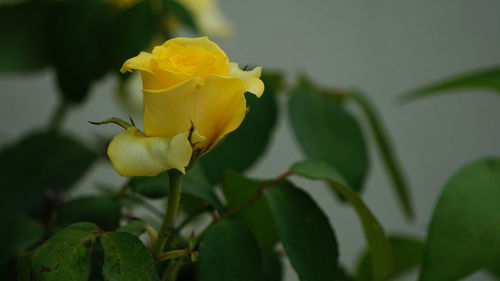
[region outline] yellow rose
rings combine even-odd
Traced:
[[[125,62],[121,71],[140,70],[143,82],[144,116],[144,134],[132,127],[114,137],[108,148],[108,154],[116,170],[124,176],[153,176],[163,171],[174,168],[184,172],[184,168],[188,165],[192,156],[199,157],[210,150],[227,134],[238,128],[246,114],[245,92],[250,92],[260,97],[264,90],[264,85],[260,78],[261,68],[257,67],[250,71],[241,70],[236,63],[229,62],[227,55],[213,42],[206,37],[198,38],[177,38],[169,40],[153,49],[152,53],[143,52]]]

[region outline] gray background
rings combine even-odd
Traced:
[[[434,80],[465,71],[497,64],[500,60],[500,2],[495,0],[429,0],[425,1],[315,0],[267,0],[237,1],[221,0],[223,12],[233,22],[237,32],[233,38],[217,40],[230,56],[231,60],[245,64],[255,64],[287,71],[287,81],[293,81],[297,73],[305,72],[322,85],[340,87],[357,87],[369,94],[377,106],[390,133],[411,185],[413,198],[417,211],[417,220],[409,225],[401,215],[375,151],[371,150],[372,162],[370,175],[363,197],[389,233],[412,234],[423,238],[431,216],[432,210],[441,189],[451,173],[465,163],[486,155],[497,155],[500,141],[500,99],[493,94],[471,91],[425,100],[402,106],[397,104],[396,97],[402,93]],[[45,125],[55,104],[56,98],[53,75],[48,71],[27,76],[0,75],[0,143],[11,140],[33,128]],[[322,184],[296,179],[298,184],[310,191],[329,217],[338,237],[342,263],[351,269],[365,242],[357,218],[351,208],[336,201]],[[88,102],[73,111],[64,127],[90,141],[98,134],[117,132],[115,128],[94,128],[87,124],[86,120],[99,120],[112,116],[127,116],[113,98],[114,80],[109,77],[97,83]],[[251,176],[272,177],[284,172],[290,164],[304,157],[297,147],[284,114],[282,114],[276,134],[266,156],[251,171]],[[102,163],[93,169],[79,187],[78,193],[92,192],[96,181],[118,184],[123,181],[108,165]],[[479,272],[467,280],[490,280],[488,276]],[[288,266],[286,280],[299,280]],[[415,280],[415,274],[410,274],[403,280]]]

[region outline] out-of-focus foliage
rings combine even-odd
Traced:
[[[424,97],[428,97],[443,94],[443,93],[456,92],[463,90],[488,90],[500,93],[500,68],[497,66],[487,69],[482,69],[478,71],[470,72],[449,78],[423,87],[407,93],[401,97],[401,101],[407,102],[419,99]]]
[[[500,235],[500,205],[497,200],[500,196],[500,160],[497,156],[476,161],[465,166],[453,175],[444,188],[433,214],[425,247],[420,280],[424,281],[443,280],[456,280],[464,277],[497,261],[500,254],[500,244],[497,239]]]
[[[392,235],[388,239],[391,246],[394,263],[394,268],[392,272],[385,280],[392,280],[397,278],[411,270],[416,268],[420,265],[422,258],[423,246],[423,242],[416,238],[399,235]],[[358,281],[373,280],[373,270],[370,265],[371,255],[369,250],[364,252],[359,261],[356,269]]]
[[[459,170],[446,185],[435,209],[426,242],[399,234],[387,237],[382,226],[361,196],[371,164],[368,156],[372,143],[363,128],[369,129],[403,211],[409,220],[415,214],[408,185],[374,101],[358,90],[332,90],[303,77],[290,88],[280,71],[263,70],[265,93],[260,99],[248,94],[248,113],[240,128],[226,137],[215,149],[191,165],[182,182],[181,216],[174,217],[170,227],[159,233],[159,220],[165,220],[164,201],[174,198],[169,185],[176,180],[168,172],[152,177],[126,178],[93,194],[77,195],[72,190],[100,158],[105,162],[104,147],[95,148],[64,132],[60,125],[71,105],[80,104],[90,97],[92,86],[110,73],[124,85],[129,76],[117,73],[125,60],[174,35],[180,27],[196,34],[209,30],[205,24],[221,19],[214,1],[193,2],[186,0],[137,0],[122,2],[110,0],[30,0],[0,5],[0,74],[21,73],[48,70],[54,72],[60,99],[48,129],[38,128],[5,144],[0,150],[0,174],[2,181],[0,212],[1,240],[0,271],[2,280],[170,280],[251,280],[278,281],[283,279],[283,260],[287,258],[302,281],[335,280],[382,281],[396,278],[421,264],[420,281],[455,281],[483,268],[498,276],[500,246],[500,160],[495,156],[471,163]],[[292,175],[323,181],[353,207],[360,221],[367,245],[358,262],[355,275],[339,263],[339,247],[334,230],[343,226],[331,224],[330,219],[338,214],[325,213],[308,193],[309,187],[296,188]],[[250,178],[244,174],[257,164],[270,146],[281,110],[278,93],[282,93],[293,133],[306,158],[272,179]],[[495,67],[459,76],[421,88],[404,96],[403,101],[464,89],[485,89],[500,92],[500,71]],[[164,249],[155,254],[153,244],[167,236]]]
[[[350,113],[345,109],[340,101],[318,89],[309,81],[303,78],[297,86],[291,91],[288,106],[289,117],[297,139],[308,159],[325,161],[336,167],[343,175],[351,187],[358,191],[362,190],[368,170],[369,162],[367,149],[365,140],[358,123]]]
[[[312,179],[319,179],[324,180],[334,189],[345,197],[349,203],[353,206],[357,213],[361,222],[367,242],[372,253],[371,260],[371,267],[373,274],[372,280],[383,280],[389,276],[393,270],[394,259],[391,252],[391,247],[382,227],[370,210],[356,192],[351,189],[346,183],[347,182],[339,172],[333,167],[323,162],[309,161],[305,161],[294,164],[291,168],[290,171],[296,174]]]

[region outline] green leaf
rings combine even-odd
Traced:
[[[448,78],[442,81],[436,82],[410,92],[401,97],[401,102],[409,102],[421,98],[435,96],[441,94],[448,93],[452,91],[471,90],[488,90],[500,93],[500,66],[495,66],[490,68],[466,73]]]
[[[271,139],[276,123],[278,111],[276,100],[276,93],[279,89],[279,82],[282,76],[277,76],[263,75],[262,79],[266,88],[262,97],[258,98],[251,94],[246,94],[247,104],[249,110],[242,124],[237,130],[230,134],[213,150],[201,159],[202,165],[206,173],[208,179],[212,184],[216,184],[222,181],[225,171],[230,170],[239,172],[243,172],[252,166],[265,152]]]
[[[290,171],[296,174],[312,179],[319,179],[326,180],[330,186],[345,197],[354,208],[361,222],[368,245],[372,254],[372,263],[373,277],[375,281],[383,280],[393,271],[393,260],[391,247],[382,227],[370,210],[363,201],[357,192],[354,191],[345,184],[345,181],[339,172],[334,168],[325,162],[307,161],[294,164],[291,168]]]
[[[185,5],[178,1],[172,0],[164,0],[164,4],[165,12],[169,13],[170,15],[175,17],[178,21],[186,26],[195,32],[198,32],[199,30],[198,26],[192,14],[189,10]]]
[[[263,267],[263,276],[262,281],[278,281],[282,280],[283,272],[282,264],[280,256],[277,252],[270,250],[263,253],[262,257]]]
[[[91,262],[90,258],[92,250],[96,241],[96,236],[99,230],[94,224],[88,223],[79,223],[70,226],[52,237],[44,244],[35,250],[32,257],[32,272],[33,280],[41,280],[54,281],[59,280],[64,281],[69,280],[80,281],[87,281],[90,275],[91,269]]]
[[[486,267],[487,272],[498,280],[500,280],[500,261],[497,260]]]
[[[428,234],[427,242],[425,247],[420,281],[438,281],[458,280],[498,260],[500,253],[500,206],[498,198],[500,198],[500,158],[493,157],[479,160],[471,163],[462,168],[451,177],[440,196],[434,211]]]
[[[8,210],[12,208],[21,209],[31,209],[40,203],[45,192],[51,190],[59,192],[70,188],[78,181],[98,158],[97,154],[72,137],[55,131],[38,131],[25,136],[12,145],[5,147],[0,153],[0,176],[2,180],[3,191],[0,203],[1,209]]]
[[[134,177],[130,178],[129,185],[131,190],[145,197],[154,199],[158,198],[162,198],[168,195],[168,173],[164,172],[152,177]]]
[[[121,208],[117,198],[106,196],[87,196],[72,200],[66,204],[57,212],[56,223],[61,226],[66,226],[78,222],[92,222],[102,229],[108,231],[114,230],[118,228],[121,215]]]
[[[206,201],[218,211],[221,212],[225,209],[219,199],[214,192],[214,186],[207,181],[206,177],[202,168],[200,164],[197,164],[188,171],[183,180],[182,187],[182,192],[193,196],[197,197]]]
[[[124,281],[147,280],[159,280],[159,278],[155,268],[153,259],[149,252],[138,238],[130,234],[123,232],[110,232],[101,236],[101,245],[103,249],[105,258],[103,268],[103,274],[106,280]]]
[[[279,240],[277,228],[268,205],[265,199],[261,198],[256,200],[253,204],[243,209],[235,214],[234,218],[240,221],[252,232],[262,248],[267,249],[271,248]],[[237,173],[233,172],[228,172],[224,178],[223,185],[223,189],[228,205],[228,209],[231,209],[256,196],[261,192],[259,182],[248,179]]]
[[[50,24],[50,20],[56,7],[55,3],[51,1],[28,1],[18,4],[9,4],[0,6],[0,72],[34,71],[39,70],[49,64],[50,60],[49,36]]]
[[[82,1],[75,0],[71,1],[65,1],[55,18],[55,25],[52,31],[53,36],[51,49],[56,71],[58,85],[65,100],[74,103],[79,103],[83,101],[89,92],[90,87],[93,82],[102,77],[110,70],[110,63],[108,55],[110,46],[110,39],[116,31],[113,25],[114,14],[114,10],[110,2],[98,0],[88,0]]]
[[[369,162],[366,144],[359,126],[356,120],[344,108],[340,103],[331,97],[316,89],[311,85],[304,82],[290,92],[290,96],[288,106],[289,117],[296,137],[301,147],[308,159],[324,161],[335,166],[346,179],[351,187],[358,191],[361,190],[366,177]]]
[[[124,232],[135,236],[139,236],[143,234],[146,230],[144,223],[138,220],[134,220],[124,225],[118,229],[116,230],[119,231]]]
[[[16,268],[17,276],[17,280],[20,281],[31,281],[31,252],[19,256],[17,260]]]
[[[307,193],[295,187],[290,183],[286,182],[265,190],[264,195],[267,200],[281,236],[283,240],[283,244],[289,258],[291,264],[299,275],[300,280],[305,281],[339,280],[340,271],[338,263],[338,251],[336,238],[327,218],[321,210]]]
[[[44,232],[41,225],[24,214],[20,212],[19,213],[13,212],[15,213],[3,214],[0,220],[0,225],[7,226],[0,229],[0,240],[2,244],[2,249],[0,252],[0,271],[6,267],[7,267],[9,259],[25,250],[34,246],[42,239]]]
[[[216,210],[221,211],[223,210],[223,205],[215,194],[213,185],[209,184],[199,164],[191,168],[186,174],[183,179],[182,187],[182,191],[184,194],[188,194],[204,200],[213,206]],[[168,192],[168,173],[164,172],[154,177],[135,177],[131,179],[130,184],[131,190],[143,196],[150,198],[161,198],[167,196]]]
[[[262,262],[258,244],[250,231],[241,224],[234,220],[230,219],[223,219],[210,226],[202,237],[200,244],[200,258],[199,279],[202,281],[231,281],[235,280],[242,281],[250,281],[261,280],[262,276]]]
[[[394,270],[385,280],[389,280],[397,278],[415,268],[422,262],[423,242],[419,239],[405,236],[395,235],[388,238],[391,245],[392,251],[392,255],[394,259]],[[368,281],[372,279],[373,273],[371,266],[371,259],[369,250],[365,250],[358,263],[357,270],[357,281]]]
[[[397,161],[394,150],[387,133],[373,104],[366,95],[355,91],[348,94],[360,108],[366,117],[371,129],[387,173],[391,181],[402,208],[408,219],[414,219],[414,211],[410,197],[409,188],[401,170],[400,164]]]
[[[126,60],[137,55],[150,47],[155,28],[153,18],[152,4],[147,1],[140,1],[128,9],[120,10],[113,23],[114,27],[114,31],[111,38],[111,47],[109,49],[109,57],[111,60],[111,69],[118,72],[123,64]]]

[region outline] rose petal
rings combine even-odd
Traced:
[[[230,63],[230,76],[234,77],[238,77],[244,80],[245,86],[246,91],[251,93],[260,98],[264,91],[264,83],[259,79],[262,71],[262,67],[256,67],[251,70],[247,71],[241,70],[238,65],[239,64],[234,63]]]
[[[246,112],[246,103],[244,94],[247,90],[244,79],[213,75],[204,79],[194,78],[176,86],[160,91],[144,90],[145,113],[144,118],[145,133],[149,136],[171,136],[189,130],[193,127],[206,139],[195,146],[204,151],[210,148],[228,133],[233,131],[241,124]]]
[[[156,137],[146,137],[136,127],[131,127],[126,130],[115,135],[108,148],[108,155],[115,169],[123,176],[154,176],[161,172],[174,168],[184,173],[185,167],[189,165],[192,153],[192,148],[188,138],[189,132],[182,133],[170,138]]]

